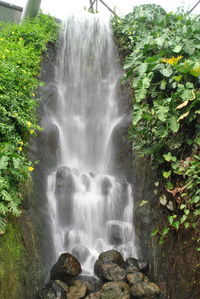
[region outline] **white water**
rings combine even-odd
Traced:
[[[112,141],[112,134],[117,125],[122,121],[124,116],[118,111],[118,101],[117,84],[121,75],[113,45],[112,34],[108,20],[89,14],[68,17],[62,39],[58,55],[59,60],[57,66],[56,84],[58,92],[56,110],[48,112],[48,121],[58,127],[60,144],[59,161],[56,169],[49,175],[47,188],[48,208],[51,221],[51,228],[56,257],[63,252],[70,252],[79,258],[85,273],[91,274],[93,270],[93,264],[99,253],[113,248],[120,251],[125,258],[129,256],[137,256],[134,243],[133,214],[133,200],[131,187],[126,181],[113,176]]]

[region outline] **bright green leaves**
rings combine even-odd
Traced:
[[[163,155],[164,159],[169,162],[171,161],[175,162],[177,160],[176,157],[171,154],[171,152],[167,152],[169,153]]]
[[[173,69],[169,66],[166,68],[162,68],[160,69],[160,73],[165,77],[170,77],[173,73]]]
[[[152,104],[154,104],[155,112],[157,116],[160,121],[165,122],[167,118],[167,114],[169,110],[169,107],[166,103],[165,105],[165,101],[165,100],[161,102],[163,103],[160,103],[156,101]]]
[[[199,121],[200,109],[200,97],[199,86],[200,70],[199,39],[200,25],[199,20],[183,15],[167,14],[157,7],[149,5],[143,5],[137,7],[120,22],[114,26],[115,36],[118,43],[121,56],[125,56],[125,80],[128,79],[133,90],[133,104],[132,125],[129,131],[129,137],[134,143],[133,148],[142,156],[151,156],[152,165],[160,175],[160,185],[165,189],[158,195],[160,205],[170,213],[167,228],[153,230],[152,235],[159,235],[161,244],[170,230],[177,231],[190,228],[195,229],[200,212],[200,159],[199,155],[200,137],[200,125]]]
[[[7,168],[9,159],[7,156],[2,156],[0,159],[0,170],[5,169]]]
[[[37,118],[36,109],[38,104],[38,100],[35,91],[41,84],[39,80],[40,70],[43,53],[47,50],[46,46],[48,42],[52,42],[56,40],[58,31],[58,24],[53,18],[40,14],[34,19],[27,21],[20,25],[14,24],[1,24],[0,33],[0,129],[0,138],[1,142],[0,147],[0,233],[4,230],[7,214],[17,215],[16,216],[20,214],[20,205],[23,195],[23,187],[30,175],[29,171],[31,164],[27,156],[27,152],[28,146],[27,142],[30,136],[40,129],[37,123]]]
[[[147,94],[148,89],[150,85],[151,80],[151,76],[147,76],[149,77],[142,78],[138,81],[137,88],[135,92],[135,96],[136,102],[140,102],[143,98],[144,99]]]

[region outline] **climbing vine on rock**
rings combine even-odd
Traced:
[[[200,92],[200,39],[199,35],[200,25],[198,18],[181,13],[167,13],[158,5],[142,5],[134,8],[133,12],[121,19],[113,18],[113,27],[120,54],[124,59],[124,73],[123,81],[128,81],[134,90],[132,124],[129,130],[129,136],[133,143],[133,148],[142,156],[151,156],[152,166],[158,169],[161,179],[154,184],[162,191],[159,198],[160,204],[168,210],[169,215],[166,221],[167,225],[161,230],[155,229],[151,235],[160,234],[160,244],[172,230],[179,231],[193,229],[197,231],[199,223],[200,207]],[[199,245],[196,250],[200,251]]]
[[[36,107],[38,103],[38,99],[35,93],[38,87],[43,84],[39,79],[40,69],[43,53],[46,51],[48,42],[56,41],[58,25],[53,18],[41,14],[33,20],[29,20],[20,25],[3,23],[0,24],[0,142],[1,140],[0,148],[0,232],[4,231],[7,215],[20,215],[20,204],[23,197],[23,187],[29,178],[31,173],[34,169],[34,167],[27,157],[28,143],[29,137],[36,134],[37,131],[41,129],[37,123]]]

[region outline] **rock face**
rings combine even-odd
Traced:
[[[78,260],[72,255],[68,253],[65,253],[60,256],[56,264],[52,267],[50,276],[51,280],[42,290],[37,296],[38,299],[82,299],[80,298],[89,299],[126,299],[141,298],[145,299],[156,298],[160,292],[160,288],[154,282],[149,282],[148,277],[144,275],[144,273],[139,270],[139,266],[146,271],[148,265],[144,261],[133,258],[128,258],[125,263],[120,253],[114,250],[110,250],[100,254],[95,264],[96,272],[101,280],[88,276],[80,276],[81,270],[81,266]]]
[[[50,277],[52,280],[56,280],[57,279],[63,281],[67,281],[70,277],[79,275],[81,272],[81,266],[79,262],[75,257],[68,253],[63,253],[59,258],[56,264],[52,267],[50,275]]]

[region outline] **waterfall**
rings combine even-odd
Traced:
[[[57,165],[48,176],[47,187],[48,211],[56,259],[62,252],[70,252],[79,259],[86,274],[92,274],[94,262],[100,252],[112,249],[119,250],[125,258],[129,256],[137,256],[134,242],[133,213],[133,199],[132,188],[125,178],[117,177],[114,172],[116,159],[113,159],[113,149],[114,145],[112,141],[113,132],[118,127],[125,117],[119,110],[119,98],[117,85],[119,81],[121,74],[113,44],[112,33],[108,19],[87,13],[77,16],[69,16],[65,24],[58,49],[58,58],[55,82],[57,91],[56,108],[49,107],[46,112],[46,122],[49,126],[53,125],[59,133],[59,149],[57,153]]]

